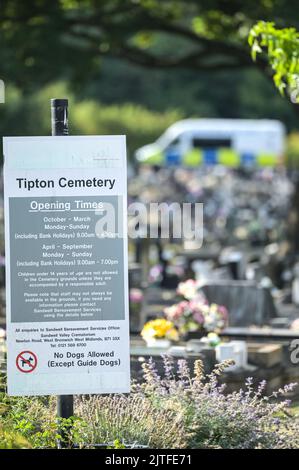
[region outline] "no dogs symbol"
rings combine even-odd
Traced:
[[[19,371],[24,373],[28,373],[33,372],[37,365],[37,357],[33,352],[29,351],[24,351],[20,353],[19,353],[16,359],[16,365]]]

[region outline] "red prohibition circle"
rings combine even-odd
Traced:
[[[16,359],[16,365],[18,370],[23,373],[30,373],[34,371],[37,365],[37,356],[31,351],[26,350],[19,353]],[[32,363],[27,359],[22,356],[25,354],[29,354],[33,357],[34,361],[34,364],[30,364]],[[19,360],[28,365],[29,365],[30,368],[27,370],[25,370],[21,367],[25,367],[19,364]]]

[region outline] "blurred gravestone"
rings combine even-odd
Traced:
[[[254,325],[261,326],[269,323],[273,318],[277,317],[276,309],[273,300],[270,289],[263,287],[259,287],[255,282],[249,281],[214,281],[207,282],[202,286],[202,290],[210,303],[215,303],[223,305],[229,310],[229,326],[247,326]]]
[[[129,268],[129,287],[132,288],[140,288],[141,286],[141,267],[139,263],[130,263]]]

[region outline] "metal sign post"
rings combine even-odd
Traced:
[[[68,123],[68,99],[51,99],[51,120],[52,136],[65,136],[69,134]]]
[[[51,124],[52,136],[65,136],[69,134],[68,123],[68,99],[51,99]],[[73,395],[59,395],[57,398],[57,414],[59,418],[70,418],[74,413]],[[60,442],[61,446],[65,445],[62,432],[62,441]]]

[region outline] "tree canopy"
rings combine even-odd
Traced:
[[[299,102],[299,32],[293,27],[278,29],[273,22],[269,22],[259,21],[251,30],[249,36],[249,43],[251,47],[252,57],[255,61],[258,53],[266,52],[268,57],[269,62],[274,72],[273,76],[274,82],[282,95],[287,88],[294,103]]]
[[[204,71],[235,70],[241,67],[252,67],[252,62],[248,53],[247,37],[251,27],[261,18],[273,21],[282,26],[286,23],[296,26],[293,16],[298,4],[293,0],[262,0],[254,3],[248,0],[162,0],[27,0],[23,2],[16,0],[2,0],[0,15],[0,52],[3,78],[28,89],[36,84],[43,84],[62,76],[75,82],[81,82],[89,78],[99,69],[101,58],[106,56],[120,58],[145,67],[166,69],[181,68]],[[267,67],[267,61],[262,59],[257,62],[257,66],[263,69]]]

